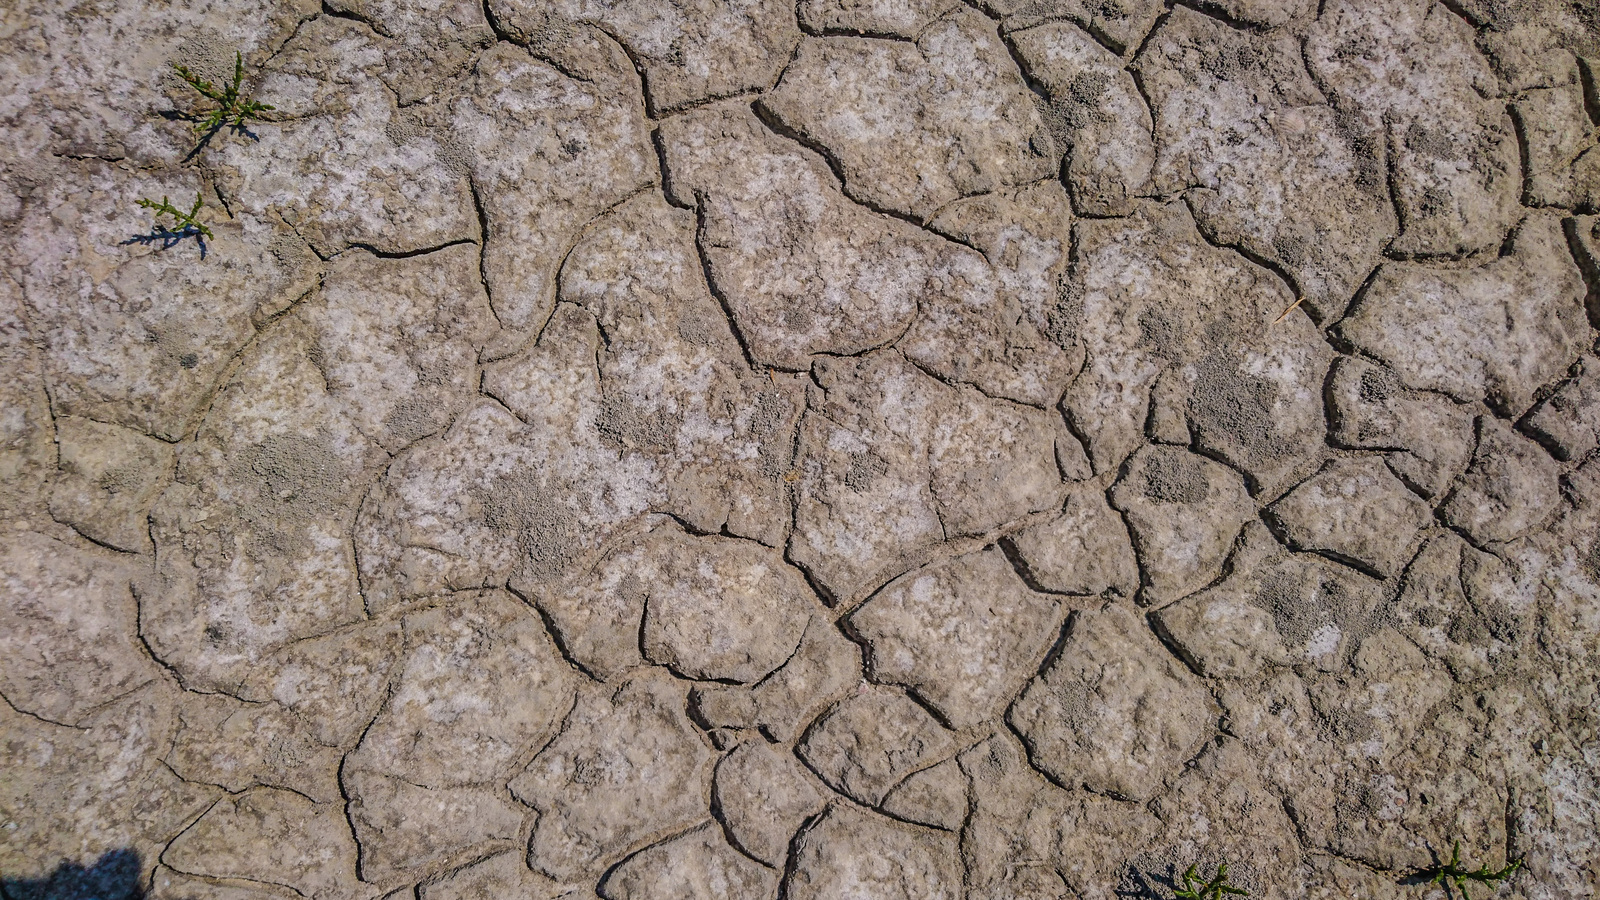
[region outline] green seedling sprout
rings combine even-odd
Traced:
[[[1174,890],[1176,900],[1220,900],[1229,895],[1247,895],[1246,890],[1230,885],[1227,881],[1227,862],[1219,863],[1216,874],[1209,882],[1199,883],[1196,865],[1191,865],[1182,876],[1182,886]]]
[[[1446,887],[1447,892],[1453,888],[1465,900],[1472,900],[1466,889],[1466,882],[1471,881],[1486,885],[1492,888],[1496,887],[1498,882],[1508,878],[1523,865],[1523,859],[1517,859],[1497,871],[1491,871],[1486,864],[1475,870],[1469,870],[1462,867],[1459,855],[1460,841],[1456,840],[1453,845],[1452,855],[1449,862],[1435,869],[1429,884],[1439,884]]]
[[[154,230],[159,233],[178,235],[190,233],[214,240],[213,232],[203,223],[198,220],[197,216],[203,204],[202,195],[197,191],[194,203],[190,210],[186,212],[171,205],[167,196],[163,196],[159,203],[144,197],[137,201],[139,206],[154,211]],[[163,215],[172,216],[175,225],[170,228],[162,224],[161,219]]]
[[[219,107],[207,113],[205,118],[194,126],[197,132],[211,132],[227,124],[237,129],[244,129],[248,120],[262,118],[261,114],[276,107],[242,96],[241,89],[243,74],[242,55],[236,51],[236,65],[232,83],[223,89],[219,89],[182,64],[173,64],[180,77],[203,96],[217,103]]]

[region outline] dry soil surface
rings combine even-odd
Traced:
[[[1600,881],[1600,145],[1600,8],[1594,0],[276,0],[13,0],[0,7],[0,892],[10,899],[944,900],[1169,897],[1175,874],[1224,861],[1253,898],[1439,898],[1418,876],[1459,841],[1469,862],[1526,861],[1500,897],[1590,899]],[[197,134],[206,102],[173,65],[225,86],[238,52],[262,120]],[[209,238],[135,205],[165,195],[186,211],[197,192]]]

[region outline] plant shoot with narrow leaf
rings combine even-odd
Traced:
[[[225,125],[244,130],[248,121],[262,119],[262,112],[274,110],[274,106],[244,97],[241,91],[243,75],[242,55],[236,51],[236,63],[232,83],[220,89],[204,79],[185,65],[173,64],[180,77],[200,94],[218,104],[217,108],[210,111],[195,126],[196,132],[211,132]]]
[[[1466,889],[1466,881],[1476,882],[1493,888],[1516,872],[1523,864],[1522,858],[1512,861],[1497,871],[1490,870],[1486,863],[1475,870],[1466,869],[1462,866],[1459,855],[1460,841],[1456,840],[1453,845],[1452,854],[1449,862],[1433,870],[1433,876],[1428,883],[1444,885],[1448,891],[1452,889],[1459,894],[1463,900],[1470,900],[1470,896]]]
[[[147,198],[142,198],[137,201],[139,206],[153,211],[154,217],[153,230],[159,234],[183,237],[191,234],[214,240],[212,230],[197,218],[204,202],[201,193],[197,191],[193,206],[186,212],[171,205],[168,198],[164,195],[159,203]],[[162,223],[161,216],[170,216],[175,223],[170,227]]]
[[[1175,900],[1222,900],[1227,896],[1234,895],[1247,896],[1247,891],[1227,883],[1227,862],[1221,862],[1218,867],[1216,874],[1210,881],[1201,883],[1198,878],[1196,865],[1191,865],[1183,875],[1181,885],[1174,890]]]

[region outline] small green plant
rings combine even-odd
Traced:
[[[232,83],[224,88],[219,89],[182,64],[173,64],[180,77],[203,96],[217,103],[219,107],[206,114],[194,127],[197,132],[211,132],[225,125],[229,125],[236,129],[244,129],[249,120],[262,118],[262,112],[274,110],[273,106],[245,97],[240,93],[243,75],[242,55],[236,51],[236,65]]]
[[[1245,890],[1229,884],[1227,880],[1227,862],[1221,862],[1218,867],[1216,874],[1209,882],[1199,883],[1196,865],[1191,865],[1183,875],[1181,887],[1175,888],[1174,893],[1176,900],[1220,900],[1229,895],[1248,895]]]
[[[1523,865],[1523,860],[1519,859],[1512,861],[1498,871],[1491,871],[1486,864],[1475,870],[1463,868],[1459,857],[1460,841],[1456,840],[1453,845],[1452,854],[1449,862],[1431,871],[1433,876],[1428,883],[1445,885],[1447,892],[1452,889],[1461,895],[1462,900],[1472,900],[1466,889],[1466,882],[1475,882],[1494,888],[1499,882],[1508,878]]]
[[[212,231],[196,217],[203,206],[202,194],[197,191],[194,203],[188,212],[172,206],[165,195],[159,203],[144,197],[137,201],[139,206],[153,211],[154,219],[152,230],[158,236],[184,237],[194,235],[209,239],[215,239]],[[173,217],[174,223],[170,228],[160,220],[164,215]]]

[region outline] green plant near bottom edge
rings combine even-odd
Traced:
[[[1455,840],[1450,861],[1433,871],[1433,876],[1428,883],[1444,885],[1447,891],[1451,889],[1459,893],[1464,900],[1471,900],[1465,882],[1469,881],[1494,887],[1501,881],[1507,879],[1523,865],[1523,859],[1514,860],[1498,871],[1491,871],[1486,864],[1475,870],[1462,869],[1459,855],[1460,841]]]
[[[1228,895],[1236,895],[1247,896],[1247,891],[1227,883],[1227,862],[1220,863],[1215,876],[1208,882],[1198,884],[1197,866],[1192,864],[1182,876],[1182,886],[1174,890],[1176,900],[1219,900]]]
[[[195,234],[214,240],[213,232],[203,223],[198,220],[197,216],[203,204],[202,194],[198,190],[193,205],[187,213],[171,205],[166,195],[159,203],[144,197],[137,201],[139,206],[154,211],[154,230],[177,235],[187,233]],[[175,225],[170,228],[162,224],[160,220],[163,215],[172,216]]]

